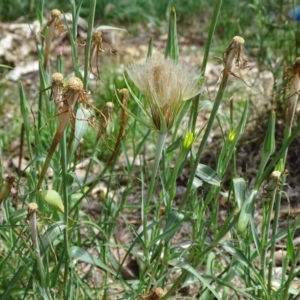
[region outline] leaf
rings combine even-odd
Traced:
[[[49,227],[43,235],[41,239],[40,248],[41,255],[42,254],[47,250],[49,246],[54,244],[58,237],[58,236],[62,234],[64,229],[65,229],[66,225],[61,222],[57,222]]]
[[[164,228],[163,233],[163,238],[165,242],[169,242],[172,237],[173,239],[173,237],[184,220],[184,216],[183,214],[176,211],[172,211],[169,215]]]
[[[99,259],[94,257],[93,255],[89,253],[85,250],[79,247],[75,246],[74,246],[69,249],[69,254],[71,258],[84,262],[88,263],[92,265],[97,266],[108,272],[113,275],[116,276],[116,273],[112,270],[104,263]]]
[[[63,213],[64,213],[64,207],[63,202],[59,194],[54,190],[40,190],[40,193],[43,199],[51,206],[55,209]]]
[[[11,227],[12,226],[16,225],[18,222],[25,219],[27,215],[27,209],[19,209],[11,213],[9,219]]]
[[[196,177],[194,177],[193,182],[193,187],[197,189],[199,187],[203,185],[203,181]]]
[[[220,186],[221,180],[221,178],[214,170],[207,166],[203,164],[198,164],[196,175],[203,181],[212,185]]]
[[[6,65],[0,64],[0,67],[4,68],[13,69],[13,67]]]
[[[244,179],[242,178],[234,178],[233,181],[233,186],[234,190],[235,200],[237,203],[239,210],[243,207],[242,206],[246,199],[246,183]]]
[[[177,34],[176,19],[176,12],[174,7],[171,7],[170,11],[169,28],[168,37],[165,52],[165,58],[169,57],[175,61],[177,61],[179,56],[179,51]]]
[[[196,277],[203,285],[204,286],[211,291],[211,292],[215,297],[214,299],[221,299],[214,287],[211,285],[210,281],[201,276],[200,273],[191,266],[184,262],[179,262],[175,264],[177,265],[176,266],[187,271]]]
[[[73,155],[77,148],[80,142],[87,130],[89,126],[88,118],[89,119],[91,115],[91,114],[89,110],[87,109],[79,108],[76,113],[75,130],[74,136],[75,134],[75,136],[71,151],[69,157],[69,159],[72,159]]]
[[[238,231],[239,233],[243,233],[248,225],[249,222],[251,217],[252,217],[254,205],[254,201],[257,194],[257,190],[252,190],[250,195],[243,204],[240,213],[238,223]]]

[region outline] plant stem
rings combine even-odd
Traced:
[[[206,45],[200,73],[201,74],[201,78],[204,76],[205,72],[211,45],[212,40],[215,30],[218,19],[219,14],[222,4],[223,0],[217,0],[215,3],[214,9],[211,20],[210,27],[207,40],[206,41]],[[191,120],[190,118],[191,124],[191,131],[195,133],[196,122],[198,114],[199,103],[201,94],[199,94],[196,98],[191,108]]]
[[[64,251],[65,255],[64,260],[65,265],[64,272],[64,284],[65,288],[64,293],[64,299],[69,299],[70,290],[71,284],[68,283],[68,276],[70,259],[69,258],[69,253],[68,232],[69,210],[68,193],[67,189],[68,185],[67,180],[67,158],[66,141],[65,134],[63,134],[63,136],[60,141],[61,158],[62,176],[62,189],[64,209],[64,222],[66,226],[64,230]],[[71,283],[71,278],[70,281]]]
[[[96,4],[96,0],[90,0],[89,15],[88,24],[88,28],[86,44],[85,49],[85,55],[84,74],[84,82],[83,80],[84,85],[84,89],[87,89],[88,83],[89,73],[88,66],[89,68],[90,51],[90,47],[92,36],[92,32],[94,25],[94,20]]]
[[[156,185],[156,178],[158,171],[160,161],[163,148],[165,143],[167,132],[163,132],[165,133],[159,133],[157,139],[157,144],[155,158],[152,175],[148,190],[145,201],[142,204],[142,221],[143,225],[144,237],[145,248],[147,248],[148,239],[147,230],[147,214],[149,211],[150,200],[153,195]]]
[[[199,148],[197,154],[192,171],[191,172],[188,183],[186,192],[180,206],[181,207],[183,208],[187,200],[191,190],[193,182],[197,169],[197,167],[199,163],[204,149],[211,130],[217,114],[219,107],[224,95],[227,85],[229,74],[224,72],[221,84],[217,94],[215,102],[208,122]]]
[[[41,187],[43,180],[48,168],[55,150],[64,132],[69,121],[69,114],[67,111],[67,116],[65,112],[59,116],[59,121],[56,133],[53,139],[50,147],[40,175],[39,180],[36,187],[37,192]]]

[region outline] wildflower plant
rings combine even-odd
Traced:
[[[122,81],[118,81],[109,98],[98,109],[88,99],[90,72],[105,81],[99,61],[106,52],[116,54],[115,49],[102,42],[102,31],[109,28],[104,26],[94,29],[96,0],[91,0],[84,54],[84,67],[79,57],[77,31],[81,5],[71,0],[72,26],[65,26],[65,17],[57,9],[46,24],[45,37],[41,47],[37,46],[40,62],[40,89],[47,92],[39,93],[38,114],[38,126],[32,126],[28,108],[28,101],[23,86],[19,83],[21,113],[23,118],[26,145],[30,162],[21,175],[26,183],[18,197],[11,195],[21,182],[16,175],[0,176],[0,204],[4,214],[4,226],[0,226],[0,299],[40,298],[45,299],[181,299],[194,297],[201,299],[298,299],[300,293],[290,285],[298,274],[297,267],[300,247],[293,244],[293,238],[300,227],[300,216],[284,233],[278,230],[281,199],[286,177],[285,167],[288,147],[300,131],[300,123],[294,127],[299,90],[299,58],[292,67],[291,87],[286,103],[286,113],[284,138],[279,150],[275,138],[275,109],[271,114],[262,149],[261,162],[253,183],[240,175],[237,157],[239,139],[245,131],[249,111],[248,90],[236,116],[234,101],[230,102],[230,117],[218,118],[221,102],[226,109],[226,90],[231,78],[243,84],[238,72],[246,66],[243,54],[244,38],[235,35],[220,52],[224,51],[219,84],[215,99],[208,101],[209,113],[207,122],[201,127],[197,121],[204,99],[202,93],[206,67],[222,1],[216,0],[201,68],[189,66],[180,59],[176,25],[176,12],[174,7],[170,8],[169,29],[164,56],[151,56],[153,41],[149,43],[148,57],[144,62],[127,66]],[[51,42],[56,33],[66,33],[71,43],[72,57],[59,56],[55,68],[50,58]],[[202,159],[213,129],[222,136],[214,168]],[[286,238],[287,249],[280,284],[276,286],[275,269],[276,243]],[[91,113],[100,126],[96,128],[90,157],[78,152],[78,145],[84,144],[88,125],[94,125],[90,117]],[[264,211],[260,232],[253,214],[260,202]],[[148,144],[151,134],[157,135],[154,161]],[[265,186],[268,201],[257,201],[261,186]],[[64,59],[72,59],[72,69],[67,75],[64,66]],[[226,198],[225,218],[220,218],[220,203]],[[87,162],[82,172],[77,172],[78,162]],[[125,158],[120,164],[116,164],[120,149]],[[175,238],[183,233],[187,237],[184,244]],[[36,11],[42,25],[42,10],[39,6]],[[110,153],[108,158],[102,157],[102,148]],[[190,287],[192,296],[180,294]],[[92,212],[94,219],[82,207],[86,205]],[[113,122],[113,136],[110,140],[108,133]],[[110,83],[101,87],[101,91],[110,89]],[[230,184],[224,183],[228,173],[231,177]],[[50,165],[53,174],[46,175]],[[96,100],[96,92],[91,89],[91,93]],[[141,157],[142,164],[134,164]],[[177,184],[183,181],[181,190]],[[97,204],[90,207],[91,200]],[[172,138],[169,145],[168,133]],[[269,177],[267,185],[262,184]]]
[[[201,89],[199,85],[199,69],[189,66],[185,63],[176,61],[170,58],[167,52],[165,57],[159,56],[149,56],[144,63],[138,64],[132,64],[125,69],[127,73],[140,92],[145,96],[145,101],[142,101],[133,95],[136,102],[139,106],[142,112],[147,116],[148,120],[146,124],[158,132],[155,158],[153,170],[146,197],[142,207],[149,207],[151,198],[154,196],[155,188],[157,183],[156,178],[162,153],[166,138],[168,132],[172,129],[173,125],[180,113],[186,100],[188,100],[200,93]],[[148,248],[147,210],[144,209],[142,213],[144,240],[145,248]],[[174,22],[175,14],[175,10],[173,9],[170,23],[176,25]],[[175,44],[178,42],[172,39],[167,42]],[[149,253],[147,250],[146,257],[149,257]],[[175,46],[169,49],[178,48]],[[169,209],[170,214],[170,205],[168,205]],[[173,177],[173,181],[177,178]],[[170,181],[168,184],[171,185]]]

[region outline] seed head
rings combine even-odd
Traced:
[[[62,82],[63,80],[63,75],[61,73],[55,72],[57,73],[53,73],[52,76],[52,80],[54,83],[58,82]]]
[[[32,202],[33,203],[29,203],[27,209],[27,220],[29,220],[32,216],[32,215],[37,213],[38,211],[38,205],[36,203]]]
[[[75,91],[79,91],[83,89],[83,84],[81,80],[79,78],[75,77],[71,77],[68,81],[68,88],[73,90]]]
[[[61,15],[61,11],[57,9],[53,9],[51,12],[51,17],[54,18],[59,18]]]
[[[107,102],[106,104],[106,108],[110,111],[112,111],[114,107],[114,103],[112,102]]]
[[[28,206],[28,212],[33,213],[33,212],[37,212],[38,208],[38,205],[36,203],[32,202],[33,203],[29,203]]]
[[[140,91],[147,97],[152,116],[152,120],[156,128],[160,131],[170,130],[174,120],[182,108],[183,102],[197,95],[201,90],[198,84],[199,74],[198,69],[190,66],[182,62],[176,62],[171,59],[158,56],[150,57],[142,64],[131,65],[126,68],[128,75]]]
[[[102,42],[102,33],[99,29],[98,31],[94,31],[92,38],[92,41],[97,43]]]
[[[244,66],[243,55],[243,50],[242,48],[244,43],[244,39],[243,38],[239,36],[235,36],[232,40],[232,41],[226,50],[223,55],[224,73],[226,73],[230,72],[235,63],[235,67],[240,69]]]

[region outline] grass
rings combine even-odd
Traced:
[[[0,199],[4,221],[0,228],[0,299],[242,299],[299,299],[300,292],[295,283],[300,247],[294,244],[300,220],[288,218],[286,227],[279,231],[280,211],[286,183],[288,179],[285,169],[289,167],[286,162],[289,148],[299,133],[300,125],[294,119],[299,87],[299,67],[296,58],[297,51],[296,24],[284,18],[288,6],[278,0],[272,7],[269,1],[240,2],[234,6],[219,0],[210,8],[204,3],[189,1],[184,5],[174,2],[176,12],[169,4],[156,1],[143,2],[137,1],[133,7],[122,1],[116,15],[113,1],[111,11],[105,11],[108,2],[92,1],[83,3],[71,2],[69,8],[73,15],[73,25],[70,29],[62,22],[59,26],[64,27],[71,43],[73,72],[77,77],[76,86],[72,85],[69,74],[63,72],[66,61],[58,57],[55,71],[63,73],[64,82],[54,86],[49,67],[45,61],[46,44],[54,23],[50,22],[38,54],[41,62],[39,72],[41,89],[52,86],[52,89],[39,94],[32,109],[36,112],[34,125],[31,115],[31,100],[20,81],[18,87],[20,112],[24,129],[24,146],[28,152],[29,161],[27,168],[7,175],[7,170],[1,165],[1,184]],[[104,21],[133,23],[142,21],[157,23],[166,16],[169,26],[164,59],[157,65],[155,59],[150,59],[143,65],[129,67],[122,77],[104,69],[101,79],[106,82],[101,97],[92,91],[93,98],[101,98],[92,106],[88,92],[90,48],[93,41],[94,16],[99,10]],[[248,134],[253,109],[249,93],[258,86],[249,88],[240,77],[239,68],[247,75],[245,53],[252,61],[256,60],[260,68],[271,70],[275,79],[274,94],[260,153],[259,165],[250,167],[257,168],[253,179],[240,173],[241,161],[238,156],[242,137]],[[205,56],[200,70],[186,72],[183,65],[171,61],[181,61],[179,36],[187,25],[195,24],[198,17],[191,12],[206,7],[208,11],[200,37],[205,40]],[[215,88],[213,101],[207,101],[204,93],[206,64],[216,52],[223,57],[223,71]],[[88,35],[85,48],[85,64],[82,69],[79,60],[76,27],[78,14],[88,17]],[[208,140],[216,132],[221,138],[214,168],[204,162],[204,154],[210,150]],[[37,15],[41,24],[48,7],[39,1],[35,12],[32,3],[24,2],[23,12]],[[276,250],[277,244],[286,245],[280,262],[284,276],[276,277],[276,256],[283,253]],[[281,119],[283,140],[279,145],[275,143],[276,116],[287,116]],[[289,84],[284,96],[277,96],[283,85],[284,68],[290,67]],[[84,209],[86,202],[96,201],[99,211],[94,217]],[[209,113],[208,121],[199,128],[198,117],[203,111],[204,102]],[[186,169],[189,175],[184,184],[184,191],[180,195],[179,182]],[[255,223],[255,211],[259,204],[262,211],[259,226]],[[178,29],[176,23],[189,15],[193,16]],[[186,226],[186,245],[178,237]],[[76,165],[86,160],[81,177]],[[106,102],[114,101],[114,113],[109,112]],[[226,217],[222,219],[224,212],[220,202],[226,198]],[[21,189],[17,199],[12,193],[14,189]],[[194,100],[181,101],[187,93]],[[126,134],[118,135],[123,125]],[[161,103],[168,96],[167,105]],[[229,176],[229,185],[223,179]],[[253,19],[257,27],[254,32]],[[187,86],[183,91],[177,88]],[[120,141],[120,148],[114,148]],[[296,30],[286,35],[292,28]]]

